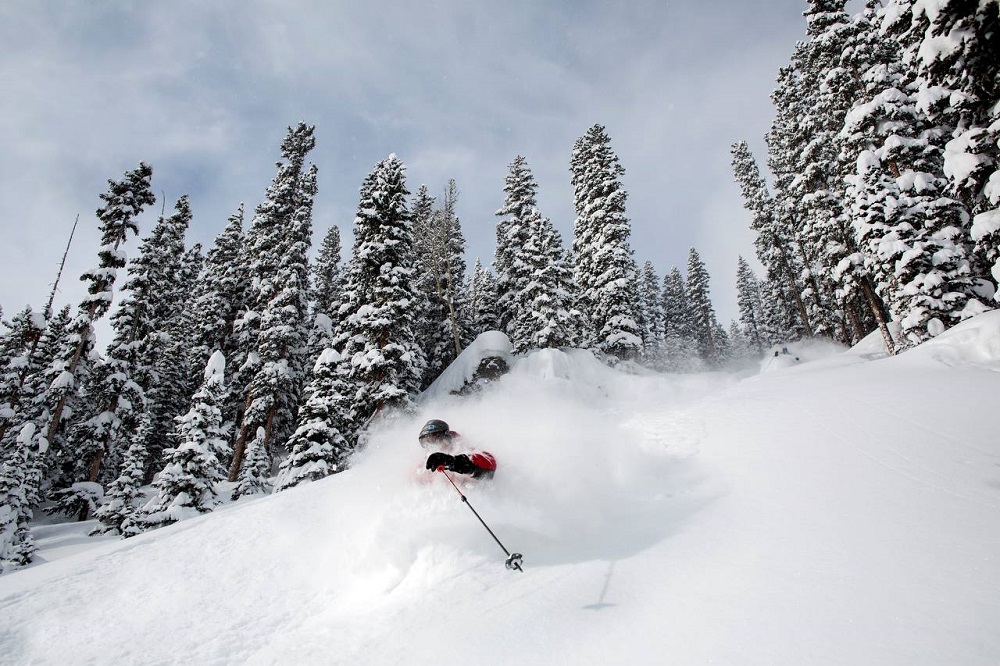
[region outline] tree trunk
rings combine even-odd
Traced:
[[[244,421],[241,425],[238,437],[233,450],[233,458],[228,479],[231,483],[237,481],[245,454],[247,437],[250,424]],[[246,414],[253,402],[253,396],[251,392],[246,399],[243,413],[245,418]]]
[[[876,293],[869,277],[865,276],[859,280],[863,292],[871,307],[884,341],[887,353],[894,356],[897,352],[892,336],[887,324],[889,319],[885,306],[881,298]]]

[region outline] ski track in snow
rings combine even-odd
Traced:
[[[582,354],[544,353],[522,362],[481,396],[459,401],[443,393],[425,403],[419,416],[381,431],[344,474],[248,502],[125,541],[84,539],[74,525],[39,525],[42,563],[0,578],[0,664],[49,663],[223,664],[710,663],[737,664],[994,664],[1000,662],[1000,464],[999,419],[989,404],[1000,388],[1000,360],[990,346],[1000,331],[1000,314],[987,313],[924,353],[923,348],[890,359],[862,345],[846,354],[803,348],[801,364],[762,362],[763,373],[740,381],[722,374],[681,376],[628,375],[605,368]],[[525,573],[505,571],[500,549],[442,478],[424,474],[414,436],[422,418],[442,417],[501,462],[492,483],[467,483],[463,492],[509,550],[525,553]]]

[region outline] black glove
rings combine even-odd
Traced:
[[[428,456],[425,467],[428,470],[436,471],[440,466],[450,470],[453,469],[452,465],[454,461],[454,457],[446,453],[440,452],[435,452]]]
[[[476,467],[472,462],[469,456],[462,454],[454,456],[441,452],[435,452],[428,457],[426,463],[426,469],[435,471],[440,467],[461,474],[470,474],[476,471]]]
[[[461,454],[454,456],[451,465],[449,469],[459,474],[471,474],[478,469],[472,462],[468,455]]]

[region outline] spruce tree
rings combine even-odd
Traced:
[[[575,309],[576,291],[570,264],[560,236],[548,219],[542,216],[537,209],[530,209],[525,220],[527,239],[520,258],[529,272],[530,278],[518,295],[518,317],[514,319],[513,352],[518,353],[534,348],[554,348],[579,346],[582,329],[582,313]]]
[[[64,413],[68,408],[72,410],[74,399],[90,371],[90,355],[95,343],[93,329],[94,323],[106,314],[110,307],[117,271],[127,264],[120,248],[130,233],[139,234],[135,219],[144,208],[155,201],[151,188],[152,168],[141,162],[136,170],[127,172],[121,181],[109,181],[109,191],[100,197],[106,204],[96,211],[101,224],[102,241],[98,267],[84,273],[80,279],[88,283],[88,294],[80,304],[77,313],[69,327],[71,333],[53,361],[52,373],[56,377],[47,393],[51,406],[51,415],[46,434],[47,440],[52,441],[59,431]],[[87,475],[96,478],[100,468],[100,458],[95,455]]]
[[[25,385],[44,370],[38,363],[39,358],[36,350],[45,332],[47,324],[44,316],[34,311],[28,306],[8,322],[1,322],[5,330],[0,335],[0,443],[11,427],[23,422],[24,403],[30,401],[32,397],[31,392],[25,393]]]
[[[693,371],[702,367],[694,334],[694,324],[684,279],[677,267],[673,267],[664,279],[662,293],[664,325],[664,337],[660,359],[660,365],[666,369],[681,372]]]
[[[20,435],[25,425],[34,423],[33,441],[28,446],[29,451],[38,453],[33,455],[26,479],[26,491],[31,506],[37,506],[50,487],[63,487],[73,482],[74,457],[70,455],[65,439],[65,427],[60,427],[51,439],[46,436],[47,428],[51,418],[49,397],[47,392],[55,377],[53,363],[59,351],[67,345],[71,310],[68,304],[48,320],[43,333],[27,359],[13,426],[0,437],[0,450],[9,449]]]
[[[604,353],[623,359],[636,358],[643,349],[638,325],[635,320],[634,282],[637,271],[629,244],[630,226],[625,213],[626,193],[620,180],[625,171],[611,147],[609,137],[602,125],[594,125],[575,144],[571,161],[571,172],[576,214],[573,246],[576,282],[580,291],[580,303],[590,325],[590,340]]]
[[[226,471],[220,458],[228,453],[228,445],[222,419],[222,406],[226,393],[224,385],[225,359],[221,352],[216,351],[209,360],[204,371],[204,381],[198,392],[192,397],[190,411],[176,419],[178,446],[166,451],[166,465],[158,474],[154,485],[157,493],[142,509],[141,521],[146,528],[165,525],[212,510],[217,493],[215,486],[226,478]]]
[[[465,316],[465,295],[462,290],[465,279],[465,243],[456,209],[458,191],[454,180],[450,180],[442,206],[436,208],[422,185],[415,202],[415,209],[422,216],[413,218],[413,239],[416,265],[414,288],[418,291],[424,315],[417,324],[418,343],[425,353],[427,365],[421,386],[427,386],[457,357],[467,339]]]
[[[969,234],[979,258],[987,263],[986,271],[991,271],[994,285],[1000,281],[1000,57],[1000,10],[996,1],[975,2],[952,0],[935,3],[894,0],[886,10],[886,15],[909,19],[909,31],[901,36],[906,48],[906,61],[915,69],[917,85],[923,102],[922,108],[933,122],[953,127],[952,135],[944,148],[943,171],[950,183],[949,193],[962,202],[972,216]],[[978,265],[973,272],[980,278]]]
[[[327,231],[319,248],[317,259],[313,267],[314,305],[313,311],[317,315],[322,314],[331,320],[331,327],[335,328],[337,324],[335,317],[342,295],[344,277],[341,256],[342,249],[340,231],[336,225],[332,225]]]
[[[226,227],[216,238],[206,256],[203,269],[190,301],[191,323],[191,338],[186,348],[186,367],[199,370],[192,378],[199,382],[206,363],[216,350],[222,351],[227,359],[237,358],[237,345],[235,323],[240,310],[244,307],[247,275],[242,260],[244,207],[241,203],[239,208],[228,220]],[[231,420],[233,416],[227,408],[224,413]]]
[[[18,435],[15,446],[0,452],[0,534],[0,573],[9,568],[28,564],[36,548],[30,530],[29,522],[32,515],[25,486],[30,462],[31,453],[29,449],[34,436],[34,423],[27,423]]]
[[[258,427],[253,437],[247,444],[244,464],[241,466],[237,483],[232,492],[231,499],[235,501],[242,497],[270,493],[272,489],[270,478],[271,462],[271,457],[268,452],[266,443],[267,437],[265,427]]]
[[[466,301],[468,305],[468,316],[470,336],[473,339],[483,332],[493,330],[499,330],[499,319],[497,309],[497,291],[496,278],[488,268],[484,268],[478,258],[466,289]]]
[[[309,285],[308,253],[310,245],[313,201],[316,191],[316,167],[305,165],[306,156],[315,146],[314,127],[300,123],[289,131],[282,145],[282,161],[262,203],[258,206],[246,240],[251,288],[247,300],[248,311],[241,316],[240,337],[252,348],[240,350],[240,358],[245,360],[239,374],[249,385],[237,387],[245,402],[229,478],[232,482],[239,478],[248,437],[263,427],[265,453],[269,453],[273,442],[283,442],[292,429],[307,360]]]
[[[962,229],[969,215],[962,203],[946,195],[947,182],[942,171],[945,130],[928,119],[921,111],[925,99],[914,81],[915,74],[891,46],[906,42],[910,21],[899,20],[877,26],[877,35],[870,38],[869,68],[861,76],[865,85],[864,103],[855,107],[846,119],[843,134],[857,156],[855,173],[848,178],[855,236],[864,254],[865,267],[874,275],[875,289],[885,301],[894,318],[903,325],[903,347],[924,341],[964,318],[970,303],[975,308],[979,281],[974,274],[972,253]],[[883,328],[888,350],[895,351],[887,330]]]
[[[643,265],[639,283],[638,298],[640,316],[639,320],[644,347],[650,353],[654,353],[663,337],[663,313],[660,280],[651,261],[647,260]]]
[[[720,328],[716,319],[714,308],[709,293],[709,274],[696,249],[690,247],[687,269],[687,292],[693,327],[693,334],[698,346],[699,355],[709,366],[719,364],[721,351],[717,334]]]
[[[420,313],[412,311],[416,293],[413,284],[414,256],[411,232],[411,217],[408,207],[404,165],[394,154],[376,165],[362,185],[358,211],[354,223],[354,246],[345,289],[346,300],[341,309],[342,320],[336,344],[344,356],[346,377],[353,400],[350,416],[350,432],[344,433],[352,447],[371,419],[387,411],[408,406],[419,384],[425,365],[423,353],[416,343],[415,319]]]
[[[738,262],[736,290],[737,294],[737,303],[742,327],[741,332],[744,336],[743,342],[758,354],[763,353],[763,348],[772,342],[765,325],[760,292],[760,283],[750,266],[743,257],[739,255]]]
[[[522,296],[533,280],[532,269],[525,259],[524,249],[529,243],[529,220],[537,205],[537,184],[524,157],[518,154],[510,165],[504,188],[505,198],[503,206],[497,211],[496,246],[494,263],[497,279],[497,307],[499,318],[500,330],[507,334],[516,350],[523,350],[530,344],[527,338],[531,332],[531,320],[530,304],[523,301]]]
[[[98,482],[103,460],[110,458],[108,468],[115,473],[119,457],[128,447],[128,440],[137,430],[139,421],[146,407],[146,391],[155,390],[161,378],[155,367],[166,349],[165,329],[173,315],[182,309],[177,302],[176,286],[184,251],[184,238],[191,219],[191,212],[187,196],[178,199],[173,216],[161,219],[141,245],[139,255],[129,266],[129,278],[125,285],[126,296],[112,318],[115,336],[108,349],[105,362],[96,368],[84,389],[98,411],[83,415],[70,432],[69,438],[80,459],[90,461],[87,481]]]
[[[349,429],[344,417],[350,407],[346,385],[339,367],[342,358],[334,349],[326,349],[317,360],[305,392],[306,398],[299,411],[296,429],[287,445],[291,453],[281,464],[273,491],[278,492],[305,482],[317,480],[346,469],[346,459],[352,449],[343,433]]]
[[[736,181],[740,185],[745,207],[751,214],[751,228],[758,233],[754,243],[758,259],[767,271],[767,284],[770,288],[765,299],[774,303],[775,310],[779,313],[781,329],[789,332],[788,339],[796,339],[805,335],[811,336],[813,331],[806,302],[803,298],[803,287],[799,280],[803,269],[789,229],[781,224],[776,209],[776,204],[768,192],[766,184],[746,142],[742,141],[732,146],[733,159],[732,163]]]
[[[145,478],[148,453],[146,442],[151,424],[150,416],[148,412],[142,418],[138,432],[139,436],[134,439],[126,452],[117,478],[109,484],[103,503],[94,514],[99,524],[91,531],[90,535],[107,534],[119,534],[125,537],[133,536],[141,532],[143,527],[139,514],[138,500],[140,496],[140,490]]]

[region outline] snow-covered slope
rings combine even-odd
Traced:
[[[993,406],[1000,384],[1000,313],[987,313],[898,358],[830,349],[741,381],[719,374],[676,376],[626,374],[605,368],[584,352],[540,352],[523,359],[489,391],[465,401],[444,397],[428,402],[419,417],[380,433],[346,473],[124,541],[103,541],[85,551],[0,577],[0,663],[434,663],[996,664],[1000,659],[1000,418]],[[495,481],[465,485],[467,497],[508,548],[524,553],[525,573],[504,570],[502,552],[442,478],[421,471],[423,452],[415,442],[421,421],[441,417],[500,460]]]

